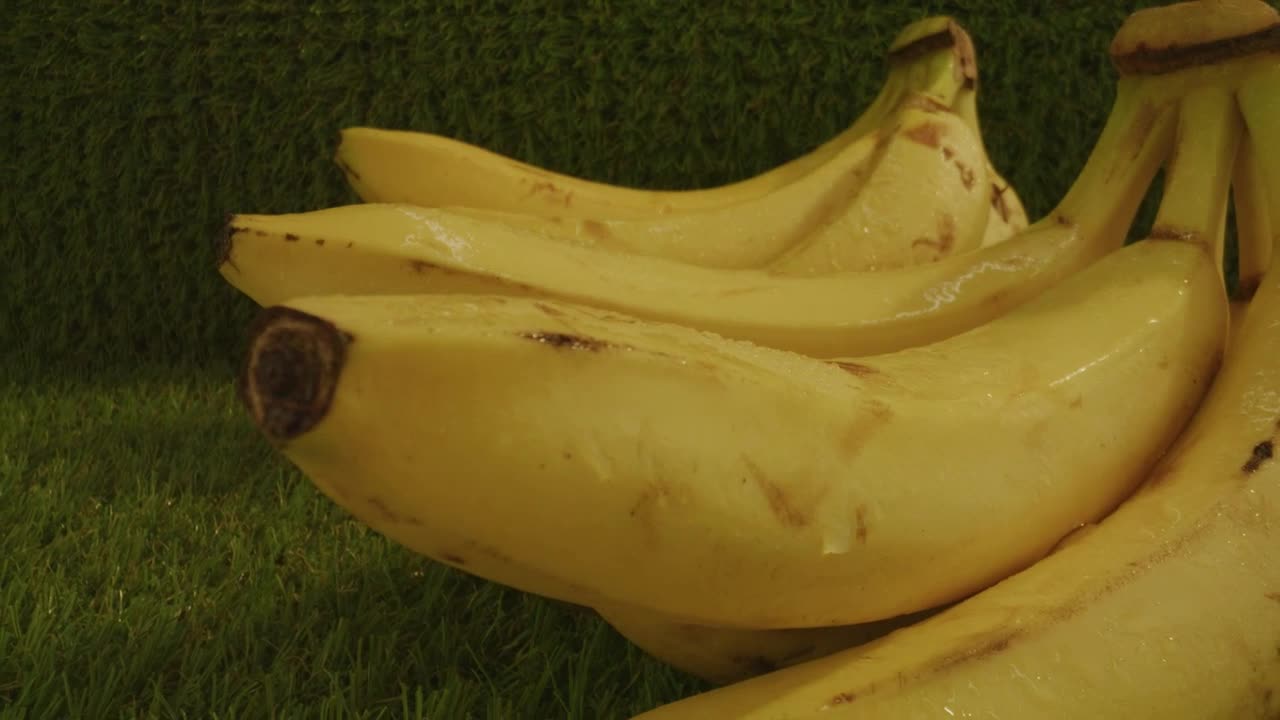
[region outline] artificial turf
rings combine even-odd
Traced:
[[[493,585],[423,560],[369,532],[326,501],[254,432],[230,390],[252,305],[214,272],[209,242],[228,212],[296,212],[355,200],[331,160],[337,129],[357,124],[436,131],[561,171],[621,184],[679,188],[726,183],[791,159],[839,131],[865,107],[883,77],[882,51],[903,25],[932,13],[952,13],[975,36],[982,75],[980,105],[988,150],[1035,217],[1051,208],[1080,167],[1108,110],[1115,83],[1104,49],[1127,12],[1157,3],[904,2],[871,4],[769,0],[743,5],[665,2],[387,1],[365,6],[346,0],[184,3],[153,0],[22,0],[9,10],[0,44],[0,165],[7,183],[0,204],[0,718],[237,717],[622,718],[705,687],[641,654],[590,614]]]

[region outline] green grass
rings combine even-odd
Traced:
[[[619,718],[696,691],[703,686],[641,655],[590,614],[495,586],[414,557],[343,515],[262,442],[232,398],[231,382],[253,305],[226,286],[213,270],[209,242],[228,212],[294,212],[355,200],[330,160],[339,127],[366,124],[446,133],[557,170],[612,182],[657,187],[701,187],[751,175],[800,154],[839,131],[863,109],[882,80],[881,51],[904,24],[931,13],[952,13],[975,35],[982,74],[981,109],[988,149],[1035,216],[1048,210],[1071,183],[1109,109],[1115,80],[1104,49],[1127,12],[1156,3],[1056,3],[1030,12],[1011,0],[866,4],[764,0],[746,14],[691,2],[383,1],[370,11],[351,0],[247,0],[238,4],[89,0],[19,0],[0,39],[0,172],[0,517],[0,719],[83,717]]]

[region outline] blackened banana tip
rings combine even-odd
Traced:
[[[273,443],[282,444],[311,430],[327,416],[347,355],[348,346],[353,338],[328,320],[289,307],[273,306],[261,311],[250,328],[248,348],[238,383],[238,394],[255,424]]]

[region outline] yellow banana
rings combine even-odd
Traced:
[[[1280,427],[1280,271],[1271,266],[1245,312],[1232,320],[1239,326],[1222,369],[1204,403],[1170,452],[1152,469],[1141,489],[1095,528],[1031,568],[934,617],[871,644],[668,705],[640,715],[636,720],[731,718],[742,720],[984,718],[1167,718],[1173,720],[1231,720],[1280,717],[1280,562],[1276,556],[1276,528],[1280,526],[1280,465],[1275,457]],[[1245,88],[1239,96],[1259,160],[1268,164],[1264,182],[1250,187],[1274,212],[1280,205],[1280,63],[1270,79]],[[1221,3],[1243,12],[1262,3]]]
[[[889,73],[878,95],[848,128],[809,153],[749,179],[714,188],[674,191],[654,191],[595,182],[548,171],[460,141],[432,134],[361,127],[343,129],[335,159],[360,197],[365,201],[486,208],[536,216],[582,218],[644,219],[663,214],[706,210],[756,199],[797,179],[835,157],[842,149],[876,129],[910,90],[931,94],[949,103],[952,92],[977,78],[971,39],[950,17],[935,16],[907,25],[887,49]]]
[[[1205,85],[1177,106],[1180,137],[1153,238],[1177,235],[1187,242],[1154,239],[1121,249],[995,321],[941,342],[878,357],[827,362],[675,326],[552,301],[491,295],[312,296],[264,311],[246,362],[244,398],[253,418],[324,493],[378,531],[430,558],[460,557],[462,547],[494,548],[502,563],[476,552],[464,560],[467,571],[532,592],[596,607],[617,603],[645,607],[682,622],[748,628],[814,627],[872,621],[952,602],[1035,562],[1071,528],[1102,515],[1120,501],[1191,414],[1218,363],[1228,324],[1220,255],[1229,176],[1239,132],[1227,89]],[[573,582],[576,588],[504,574],[506,565]]]
[[[475,221],[445,210],[396,205],[363,204],[288,215],[234,215],[218,249],[219,271],[233,285],[265,306],[303,295],[334,293],[489,293],[562,299],[649,319],[680,324],[763,345],[821,357],[874,355],[925,344],[978,327],[1035,297],[1073,273],[1123,245],[1148,183],[1166,156],[1173,129],[1171,108],[1185,90],[1218,82],[1223,75],[1259,63],[1257,54],[1205,66],[1177,66],[1155,75],[1122,75],[1114,108],[1085,167],[1054,211],[1006,242],[930,263],[900,269],[786,278],[761,270],[712,270],[669,261],[568,246],[494,223]],[[1143,50],[1118,43],[1112,50],[1118,65]]]
[[[976,63],[967,33],[947,17],[937,17],[911,25],[894,45],[889,57],[900,59],[886,84],[893,101],[875,103],[855,126],[859,134],[808,156],[822,158],[817,164],[797,161],[776,173],[795,176],[763,193],[719,205],[657,213],[615,212],[565,189],[560,201],[547,203],[545,193],[515,193],[495,178],[484,195],[468,191],[466,199],[450,203],[436,191],[441,182],[414,182],[402,176],[411,171],[438,178],[469,174],[460,162],[423,165],[413,153],[368,153],[389,135],[355,131],[354,143],[339,153],[344,167],[359,168],[357,190],[371,184],[384,190],[359,192],[364,201],[396,201],[425,206],[457,205],[448,210],[471,219],[496,221],[578,245],[668,259],[710,268],[771,268],[775,273],[804,274],[889,268],[931,261],[978,247],[987,237],[995,179],[989,177],[989,163],[972,113],[964,118],[948,110],[953,103],[975,104]],[[525,173],[524,184],[541,188],[555,182]],[[423,145],[439,145],[438,136],[411,134]],[[1008,222],[996,224],[989,232],[1007,238]],[[634,195],[635,189],[612,188],[612,197]],[[465,189],[479,181],[457,183]],[[516,211],[532,202],[532,211]]]
[[[938,612],[930,610],[874,622],[833,627],[756,630],[681,623],[661,614],[630,606],[595,608],[605,621],[624,637],[651,656],[679,670],[716,684],[729,684],[760,674],[821,657],[868,642]],[[1027,219],[1017,194],[1008,190],[1008,183],[988,166],[993,185],[991,211],[983,246],[994,245],[1025,229]],[[981,139],[974,89],[966,86],[952,106]]]
[[[664,259],[711,269],[771,267],[777,273],[809,274],[845,270],[864,270],[923,262],[972,249],[981,243],[989,214],[990,186],[982,144],[962,119],[931,94],[907,93],[881,125],[841,148],[836,155],[798,179],[757,198],[709,209],[640,218],[538,216],[483,209],[449,207],[448,213],[464,217],[467,223],[500,222],[527,234],[541,235],[577,246]]]

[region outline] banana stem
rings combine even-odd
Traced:
[[[1252,157],[1256,163],[1261,187],[1256,188],[1257,195],[1264,198],[1270,218],[1276,218],[1280,213],[1280,65],[1273,60],[1246,80],[1236,95],[1254,151]],[[1270,253],[1273,258],[1280,244],[1280,228],[1271,225]],[[1242,248],[1241,257],[1265,251]],[[1242,241],[1250,239],[1242,235]],[[1263,238],[1254,238],[1255,243]]]
[[[1223,269],[1223,253],[1225,249],[1225,222],[1231,181],[1243,124],[1229,85],[1209,85],[1193,89],[1180,101],[1174,151],[1166,169],[1164,191],[1149,238],[1159,240],[1181,240],[1203,245],[1212,253],[1221,276]]]
[[[1036,224],[1076,224],[1084,235],[1102,238],[1099,243],[1121,244],[1150,183],[1167,153],[1174,124],[1174,97],[1165,91],[1165,84],[1140,77],[1121,77],[1117,85],[1117,93],[1110,113],[1090,154],[1075,180],[1056,207]]]
[[[1245,132],[1241,139],[1232,182],[1232,193],[1235,212],[1237,236],[1237,287],[1235,295],[1236,300],[1247,301],[1252,297],[1271,261],[1272,212],[1268,205],[1255,145],[1249,132]]]

